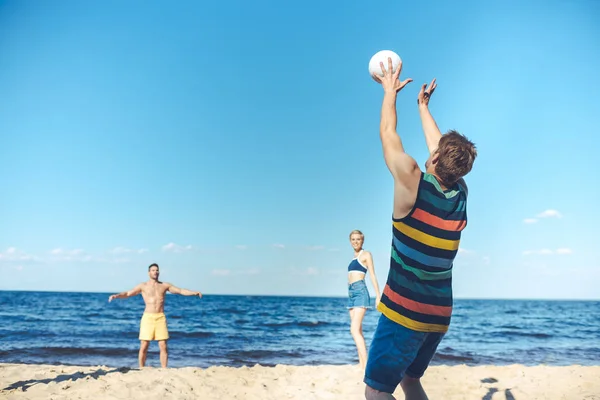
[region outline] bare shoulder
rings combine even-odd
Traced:
[[[393,175],[396,182],[402,184],[407,185],[411,185],[414,180],[415,176],[420,177],[421,170],[417,162],[413,157],[406,153],[403,152],[396,155],[394,162],[394,171]]]
[[[370,251],[366,250],[365,249],[361,255],[361,261],[370,262],[372,262],[373,258],[372,259],[372,254]]]
[[[147,282],[142,282],[135,286],[134,291],[134,292],[145,293],[147,289]]]

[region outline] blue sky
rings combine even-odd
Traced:
[[[600,51],[599,5],[592,0],[519,3],[515,1],[372,5],[366,3],[234,1],[225,4],[185,1],[174,3],[0,1],[0,177],[4,191],[0,199],[0,289],[41,290],[122,291],[145,279],[148,264],[159,263],[164,281],[210,294],[253,294],[346,295],[346,267],[352,255],[347,233],[360,228],[366,235],[365,248],[373,252],[378,279],[382,288],[388,271],[391,234],[392,181],[383,161],[378,132],[382,89],[367,75],[369,57],[381,49],[395,50],[404,60],[403,78],[415,79],[398,97],[398,129],[408,152],[423,166],[427,153],[415,104],[419,85],[436,77],[439,84],[430,106],[441,130],[457,129],[475,142],[480,154],[467,180],[470,188],[469,221],[454,268],[454,296],[486,298],[600,298],[600,262],[596,252],[599,220],[594,204],[599,196],[597,169]]]

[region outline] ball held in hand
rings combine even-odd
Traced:
[[[380,83],[379,78],[383,76],[383,73],[381,69],[380,63],[383,63],[386,72],[388,68],[388,58],[391,58],[392,62],[392,73],[396,71],[398,67],[401,62],[401,58],[394,51],[388,50],[382,50],[373,55],[369,62],[369,72],[371,76],[376,82]]]

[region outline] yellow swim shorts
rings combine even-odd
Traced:
[[[157,340],[155,341],[160,341],[169,339],[166,317],[164,313],[143,313],[140,323],[140,329],[139,340],[148,341]]]

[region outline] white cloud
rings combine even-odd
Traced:
[[[568,248],[560,248],[556,250],[556,254],[572,254],[572,250]]]
[[[527,256],[532,255],[561,255],[572,254],[572,250],[568,248],[559,248],[555,250],[544,248],[545,249],[533,250],[529,250],[523,251],[523,255]]]
[[[131,249],[122,247],[116,247],[109,251],[109,253],[114,254],[124,254],[131,253],[132,251]]]
[[[83,249],[71,249],[55,248],[48,253],[51,255],[50,261],[80,261],[87,262],[95,260],[91,255],[87,255]]]
[[[248,249],[248,246],[246,245],[236,245],[235,247],[239,250],[244,250]]]
[[[120,246],[110,249],[109,253],[116,255],[126,254],[130,254],[134,253],[141,254],[148,252],[148,249],[143,248],[141,249],[133,249]]]
[[[319,275],[320,272],[318,268],[314,267],[302,268],[291,267],[290,269],[293,275],[302,275],[304,276],[309,275],[315,276],[313,275]]]
[[[466,255],[471,254],[475,254],[475,251],[466,249],[461,247],[459,247],[458,252],[458,254],[462,254]]]
[[[230,269],[214,269],[210,272],[214,276],[224,276],[247,275],[245,276],[252,275],[257,275],[261,273],[260,269],[256,268],[250,268],[239,271],[235,271]]]
[[[482,259],[484,265],[490,265],[491,261],[491,258],[488,256],[484,256]]]
[[[331,248],[329,249],[328,250],[328,251],[335,252],[337,252],[341,250],[337,248]]]
[[[281,249],[285,248],[285,245],[281,244],[273,244],[273,247],[277,248],[281,248]]]
[[[60,248],[57,248],[50,251],[50,255],[69,257],[73,257],[81,255],[85,252],[84,251],[83,249],[78,249],[68,250]]]
[[[260,274],[260,269],[256,268],[250,268],[240,272],[242,273],[240,274],[247,275],[256,275]]]
[[[562,218],[562,214],[559,211],[551,209],[548,209],[537,215],[537,218]]]
[[[163,251],[167,252],[180,253],[185,251],[189,251],[193,250],[193,246],[191,245],[184,246],[178,245],[172,242],[165,245],[162,248]]]
[[[322,250],[326,247],[320,245],[317,245],[313,246],[307,246],[306,249],[310,251],[315,251]]]
[[[5,252],[0,252],[0,262],[5,262],[28,261],[41,261],[40,258],[33,255],[28,254],[25,252],[20,250],[15,247],[8,247]]]
[[[79,262],[86,263],[90,262],[99,263],[110,263],[117,264],[130,262],[131,260],[122,257],[107,258],[88,254],[82,249],[74,249],[56,248],[49,251],[44,258],[28,254],[14,247],[10,247],[5,251],[0,253],[0,262],[19,262],[19,263],[31,261],[32,262],[52,263],[61,262]],[[19,264],[17,270],[22,270],[23,266]],[[114,253],[123,253],[123,251],[118,251]],[[139,252],[139,250],[135,250],[135,252]]]
[[[319,270],[317,268],[313,267],[309,267],[308,269],[307,267],[306,274],[309,275],[317,275],[319,274]]]
[[[548,209],[536,215],[535,218],[526,218],[522,221],[526,224],[533,224],[538,222],[538,219],[549,218],[562,218],[562,214],[558,211],[553,209]]]

